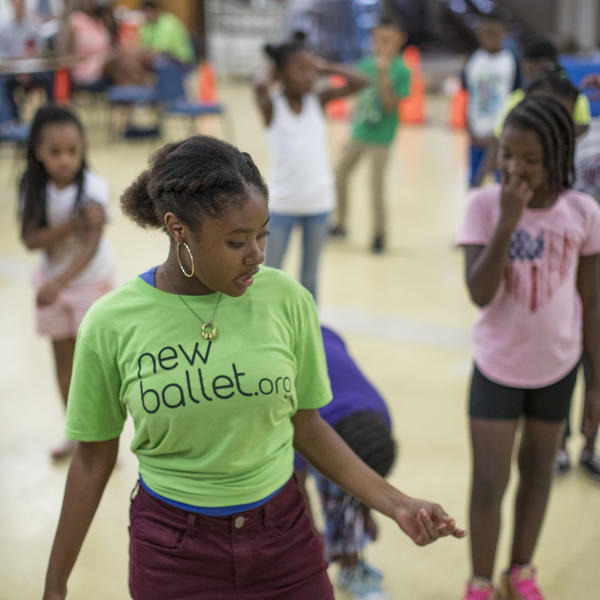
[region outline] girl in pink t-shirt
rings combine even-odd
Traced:
[[[590,196],[570,190],[574,178],[573,155],[575,135],[572,117],[563,105],[546,95],[524,99],[507,117],[500,143],[499,165],[502,175],[502,185],[472,191],[458,241],[465,248],[467,284],[472,300],[482,308],[474,328],[475,365],[471,383],[469,410],[473,461],[470,513],[473,576],[468,585],[465,600],[486,600],[494,595],[492,576],[500,523],[500,504],[509,478],[514,441],[520,420],[522,425],[518,464],[520,474],[510,566],[501,579],[498,598],[542,599],[530,562],[538,538],[550,490],[554,457],[567,415],[583,348],[589,353],[593,380],[586,393],[584,432],[596,428],[600,419],[600,305],[597,274],[600,267],[600,208]]]
[[[73,80],[80,85],[88,85],[98,82],[103,77],[105,64],[111,51],[111,44],[110,33],[101,19],[87,11],[75,11],[70,18],[70,23],[73,48],[79,59],[73,70]]]

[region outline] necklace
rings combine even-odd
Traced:
[[[214,322],[218,306],[222,298],[223,294],[220,292],[209,321],[205,321],[185,300],[177,291],[173,284],[171,282],[166,272],[166,270],[163,266],[163,273],[169,285],[177,296],[189,311],[199,320],[203,323],[201,330],[201,334],[204,339],[212,340],[216,337],[217,331]]]

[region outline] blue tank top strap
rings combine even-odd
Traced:
[[[159,266],[154,266],[147,271],[139,275],[140,278],[145,282],[153,287],[156,287],[155,280],[156,271],[158,267]]]
[[[238,505],[217,507],[201,507],[179,502],[160,495],[147,486],[140,474],[139,479],[140,484],[148,494],[168,504],[189,512],[200,514],[207,516],[228,516],[256,508],[264,504],[277,495],[284,486],[282,486],[266,497],[260,500],[250,503]]]

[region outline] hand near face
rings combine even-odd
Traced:
[[[528,183],[517,177],[509,175],[505,175],[502,185],[501,192],[501,218],[510,225],[514,227],[520,219],[525,209],[533,197],[533,192]]]
[[[388,69],[391,62],[391,57],[387,55],[376,55],[375,58],[375,63],[378,70],[386,70]]]

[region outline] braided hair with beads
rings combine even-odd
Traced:
[[[198,135],[178,142],[165,145],[150,159],[149,166],[124,193],[121,198],[121,205],[124,212],[142,227],[164,228],[163,219],[166,212],[172,212],[189,227],[200,227],[203,216],[219,217],[233,207],[243,205],[249,189],[254,188],[268,198],[268,191],[259,171],[249,154],[240,151],[232,145],[213,137]]]
[[[549,190],[554,194],[559,194],[572,186],[575,174],[574,162],[575,134],[573,119],[563,104],[550,96],[541,94],[527,97],[514,108],[508,115],[504,124],[504,128],[511,126],[534,131],[540,139],[543,148],[545,169],[547,174]]]

